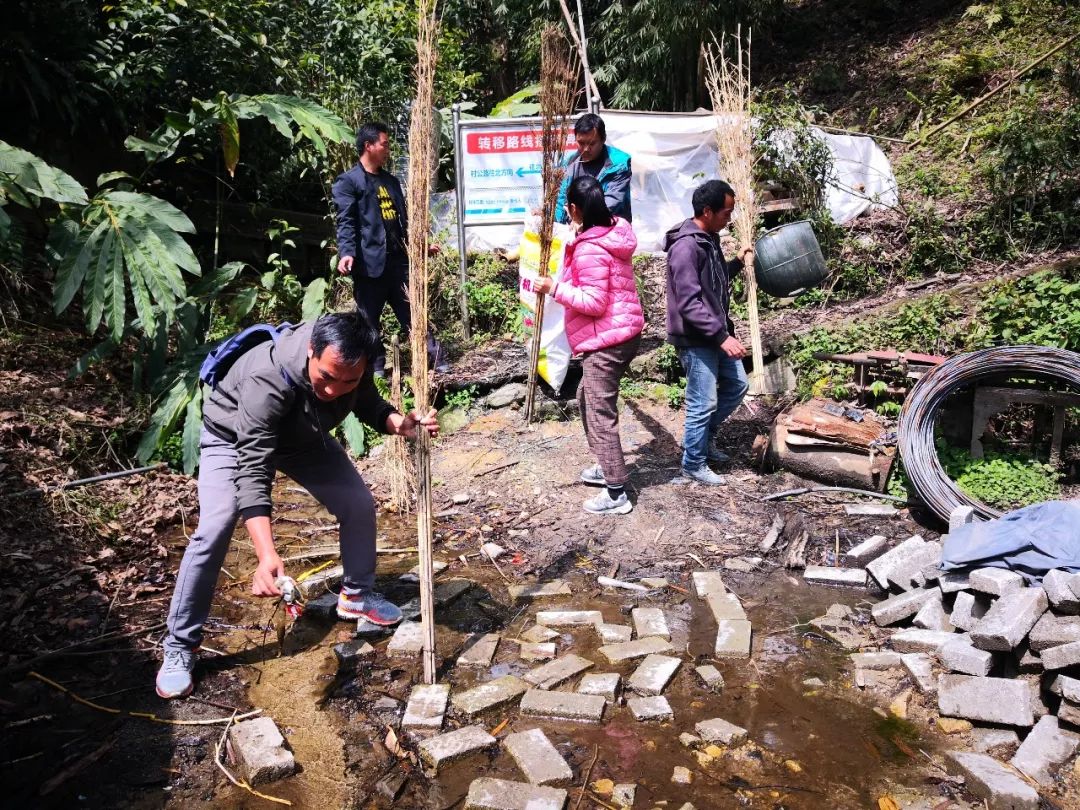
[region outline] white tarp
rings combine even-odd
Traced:
[[[641,253],[661,250],[663,232],[692,214],[690,200],[693,190],[705,180],[719,176],[715,134],[716,118],[711,112],[681,113],[648,113],[606,110],[601,113],[607,129],[608,141],[631,155],[633,174],[631,190],[635,229]],[[870,137],[829,134],[815,127],[814,132],[828,144],[834,158],[834,175],[827,191],[827,204],[834,220],[843,225],[877,204],[891,206],[898,203],[896,180],[887,157]],[[466,237],[468,248],[479,250],[517,246],[524,226],[503,226],[468,227]],[[446,199],[436,200],[433,206],[440,231],[445,230],[455,240],[453,191]]]

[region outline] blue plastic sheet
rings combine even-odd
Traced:
[[[1010,569],[1022,574],[1030,581],[1040,580],[1045,573],[1055,568],[1080,573],[1080,500],[1041,502],[1010,512],[995,520],[968,524],[950,533],[944,543],[941,569],[948,570],[996,567]]]

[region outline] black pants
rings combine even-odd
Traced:
[[[407,336],[411,330],[411,308],[408,296],[408,258],[388,256],[383,274],[376,278],[370,278],[359,273],[353,272],[354,296],[357,306],[367,317],[376,330],[380,330],[380,321],[384,307],[388,302]],[[429,326],[427,334],[428,352],[434,364],[439,365],[445,357]],[[376,360],[376,369],[382,369],[385,365],[385,345],[381,344],[379,356]]]

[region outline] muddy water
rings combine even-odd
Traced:
[[[598,609],[610,623],[629,624],[631,606],[658,606],[665,609],[675,649],[688,651],[681,668],[665,692],[676,717],[669,723],[640,723],[622,706],[610,707],[601,726],[519,718],[515,710],[497,710],[474,721],[491,729],[508,719],[507,732],[541,727],[575,770],[578,785],[588,770],[590,781],[636,782],[639,807],[665,801],[675,808],[690,800],[698,807],[860,808],[874,805],[892,782],[912,784],[922,781],[919,768],[902,749],[932,749],[932,740],[912,740],[913,728],[885,723],[851,687],[846,655],[832,644],[801,633],[804,624],[836,601],[854,605],[862,593],[810,587],[781,573],[729,583],[742,598],[755,628],[752,660],[712,660],[715,625],[697,600],[667,589],[660,597],[596,590],[593,570],[568,574],[575,595],[521,608],[507,605],[505,584],[492,567],[474,562],[441,575],[471,578],[478,586],[437,613],[439,654],[451,662],[469,632],[500,632],[509,640],[528,628],[537,609]],[[266,790],[301,807],[341,807],[355,795],[366,796],[387,767],[368,774],[371,763],[348,761],[342,738],[354,709],[366,709],[380,690],[363,670],[354,682],[338,682],[331,646],[349,636],[349,626],[305,619],[289,630],[279,656],[275,632],[262,633],[271,618],[271,604],[247,596],[246,586],[221,587],[210,622],[220,628],[206,644],[229,655],[219,666],[243,665],[250,700],[281,726],[303,770]],[[412,775],[397,807],[449,808],[461,800],[473,778],[485,775],[520,781],[521,775],[506,752],[449,765],[435,780]],[[283,557],[335,540],[335,534],[305,535],[306,529],[329,522],[309,501],[285,491],[276,527]],[[720,717],[748,729],[750,744],[701,759],[678,742],[680,732],[692,732],[697,721]],[[535,665],[517,658],[517,645],[505,639],[489,672],[462,671],[446,666],[442,679],[458,691],[500,674],[522,674]],[[558,638],[559,656],[574,652],[596,662],[592,672],[617,672],[628,678],[636,663],[608,666],[596,651],[600,643],[592,628],[579,628]],[[395,577],[416,563],[413,555],[380,556],[380,586],[401,603],[416,594],[416,586],[401,584]],[[244,575],[255,566],[241,530],[225,565],[233,575]],[[409,546],[409,526],[380,516],[381,547]],[[695,663],[716,663],[727,683],[719,695],[704,690],[693,670]],[[248,806],[250,797],[223,783],[216,802],[224,806]],[[403,698],[409,681],[420,682],[420,669],[406,665],[396,696]],[[676,765],[691,769],[692,784],[679,786],[670,781]],[[473,545],[463,548],[437,546],[436,558],[451,561]],[[293,576],[318,561],[291,563]],[[385,670],[387,660],[380,649],[372,667]],[[808,678],[820,678],[825,687],[803,685]],[[381,797],[360,806],[390,806]],[[686,587],[683,573],[670,578]],[[403,669],[397,658],[390,669]]]

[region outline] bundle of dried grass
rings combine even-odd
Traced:
[[[387,451],[384,455],[386,475],[390,485],[390,504],[398,514],[406,514],[412,510],[412,502],[416,487],[415,478],[415,467],[405,438],[398,436],[388,437]],[[390,392],[390,403],[400,412],[403,408],[401,369],[400,361],[401,355],[399,340],[396,334],[392,340],[392,368]]]
[[[737,202],[731,220],[740,245],[739,254],[753,247],[759,214],[753,187],[753,135],[750,111],[751,99],[750,71],[751,63],[751,33],[749,29],[744,45],[739,26],[735,35],[726,37],[734,53],[734,58],[726,57],[723,51],[724,37],[705,50],[706,83],[717,119],[716,135],[720,159],[720,172],[735,192]],[[746,288],[753,368],[750,377],[750,392],[760,393],[762,389],[763,354],[758,313],[757,289],[752,260],[747,254],[744,264],[744,283]]]
[[[547,276],[551,256],[555,211],[559,190],[565,176],[563,160],[568,122],[573,113],[577,95],[577,62],[569,43],[558,25],[548,23],[541,32],[541,72],[540,109],[542,121],[542,169],[543,199],[541,207],[540,248],[539,273]],[[525,408],[526,423],[533,421],[538,364],[545,297],[542,293],[537,299],[529,356],[529,368]]]
[[[408,253],[410,268],[409,295],[411,307],[411,345],[413,389],[416,411],[423,416],[431,407],[427,342],[429,299],[429,201],[435,155],[433,104],[433,83],[437,58],[437,31],[436,0],[417,0],[418,28],[416,47],[416,89],[409,130],[409,163],[407,201],[409,213]],[[416,439],[417,521],[421,598],[421,620],[424,637],[423,661],[425,683],[435,683],[435,640],[433,611],[432,518],[430,439],[421,429]]]

